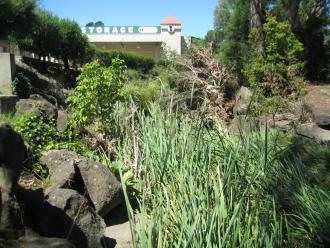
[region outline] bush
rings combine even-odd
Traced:
[[[122,99],[122,88],[124,84],[126,76],[126,67],[121,59],[113,59],[109,68],[105,68],[95,61],[87,64],[81,69],[81,73],[77,79],[77,86],[73,94],[67,99],[73,111],[70,123],[72,127],[80,128],[93,123],[94,121],[97,125],[100,132],[106,133],[109,128],[109,117],[112,112],[114,104],[118,101]]]
[[[31,88],[30,79],[23,75],[23,73],[19,72],[18,72],[15,77],[15,78],[12,83],[12,93],[19,96],[19,98],[29,98],[31,90]]]
[[[269,103],[270,102],[268,98],[276,96],[279,97],[285,97],[292,93],[299,95],[304,80],[302,76],[302,72],[303,64],[300,59],[300,56],[303,50],[303,46],[290,30],[289,22],[277,22],[275,17],[268,15],[266,21],[263,27],[265,35],[265,54],[261,54],[257,50],[255,45],[258,39],[256,30],[252,29],[250,33],[250,40],[251,46],[250,61],[245,65],[244,70],[246,76],[251,87],[255,93],[255,99],[260,106],[263,106],[265,101]],[[283,101],[277,101],[273,101],[277,105]],[[275,108],[279,106],[274,106]]]
[[[113,50],[109,51],[96,50],[95,57],[96,59],[100,61],[101,64],[107,67],[111,65],[113,59],[118,58],[125,61],[126,66],[130,69],[133,69],[138,70],[144,73],[148,72],[155,67],[155,60],[151,57],[144,56],[136,54],[132,52],[126,52]]]

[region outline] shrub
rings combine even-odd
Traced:
[[[99,63],[95,61],[87,64],[81,69],[81,73],[77,79],[77,86],[73,94],[67,99],[73,111],[71,121],[70,123],[72,127],[80,128],[86,125],[92,124],[95,121],[100,131],[106,133],[109,127],[109,117],[112,112],[114,104],[118,101],[122,99],[122,87],[123,87],[126,75],[126,67],[121,59],[113,59],[110,67],[106,68],[102,67]]]
[[[300,61],[299,57],[303,49],[302,45],[290,30],[289,22],[277,22],[275,17],[268,15],[266,21],[263,27],[265,35],[265,54],[260,54],[257,50],[255,44],[257,40],[257,31],[252,29],[249,36],[251,45],[250,61],[245,65],[244,70],[246,76],[251,87],[255,92],[255,99],[259,104],[259,106],[263,106],[265,102],[270,102],[267,98],[277,96],[285,97],[292,93],[296,93],[298,96],[302,87],[303,79],[301,71],[303,67],[303,63]],[[277,101],[272,101],[277,104],[284,101]]]
[[[118,58],[125,61],[126,66],[130,69],[135,69],[140,71],[144,73],[148,72],[155,67],[155,60],[151,57],[139,55],[132,52],[126,52],[114,50],[108,51],[97,50],[95,55],[96,59],[100,61],[101,64],[107,67],[111,65],[113,59]]]
[[[29,98],[30,94],[31,88],[30,80],[20,72],[18,72],[15,77],[15,78],[12,83],[12,90],[13,94],[18,95],[20,99],[21,98]]]
[[[22,117],[18,119],[13,121],[13,125],[15,130],[22,136],[24,140],[28,142],[33,153],[37,154],[44,150],[46,146],[59,140],[63,137],[63,133],[57,130],[56,125],[56,121],[52,119],[48,119],[47,117],[33,115],[31,114],[27,114]]]

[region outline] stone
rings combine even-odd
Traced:
[[[96,213],[103,217],[105,217],[109,212],[123,201],[123,191],[120,183],[104,165],[86,158],[74,152],[66,150],[51,150],[41,156],[40,162],[48,168],[50,173],[50,179],[57,185],[61,187],[65,187],[77,190],[80,194],[84,195],[86,193],[92,204],[95,207]]]
[[[97,215],[94,211],[89,205],[88,201],[76,191],[70,189],[52,188],[52,190],[48,190],[47,195],[48,199],[47,200],[51,205],[61,210],[74,221],[75,225],[83,232],[87,240],[87,247],[101,247],[102,245],[103,234],[105,229],[105,224],[102,218]],[[77,240],[73,237],[69,240],[78,246],[81,245],[79,240]]]
[[[43,153],[39,160],[40,163],[48,168],[50,178],[53,184],[55,184],[60,187],[70,187],[70,184],[74,182],[76,173],[75,168],[75,161],[79,160],[79,155],[74,153],[67,150],[62,150],[59,152],[56,150],[51,150]]]
[[[245,115],[247,114],[250,103],[251,92],[250,91],[247,87],[242,86],[239,90],[236,95],[235,105],[233,109],[233,113],[235,116],[238,115]]]
[[[257,118],[252,117],[244,115],[237,115],[239,116],[235,116],[233,120],[231,122],[228,127],[228,130],[229,134],[235,135],[239,135],[248,132],[250,132],[258,130],[259,124],[259,122]]]
[[[293,121],[287,120],[279,120],[281,121],[270,120],[268,123],[269,127],[273,128],[280,131],[284,131],[286,132],[292,129],[293,125]]]
[[[77,247],[75,246],[66,239],[62,238],[41,237],[41,236],[34,232],[28,229],[25,235],[17,240],[8,240],[0,239],[0,247],[13,248],[45,248],[43,247],[52,248],[73,248]]]
[[[58,115],[58,111],[56,107],[45,99],[39,95],[31,95],[29,99],[20,99],[16,104],[16,112],[15,117],[20,117],[27,113],[31,113],[36,115],[39,116],[44,116],[44,115],[50,118],[57,120]]]
[[[119,181],[112,174],[108,168],[101,164],[97,162],[84,158],[82,158],[80,162],[76,164],[79,169],[80,173],[85,185],[87,191],[95,207],[96,211],[100,216],[104,217],[113,209],[120,204],[123,200],[123,190],[121,185]]]
[[[330,130],[327,130],[322,128],[318,126],[314,123],[306,123],[298,126],[296,130],[297,133],[303,136],[314,139],[322,143],[330,143]]]
[[[16,71],[15,64],[15,58],[14,54],[6,53],[0,53],[0,94],[8,95],[12,95],[12,90],[11,85],[14,78],[15,72]]]
[[[68,127],[69,118],[67,113],[65,111],[61,110],[58,111],[57,125],[57,129],[60,131],[66,131]]]
[[[24,228],[21,217],[21,212],[18,204],[13,195],[17,187],[18,181],[22,168],[25,155],[25,148],[23,139],[7,125],[1,125],[0,128],[0,219],[1,217],[0,226],[0,237],[9,238],[17,238],[24,234]]]
[[[15,108],[16,104],[19,99],[18,96],[14,95],[0,95],[0,114],[11,114],[15,113]]]
[[[326,129],[330,129],[330,112],[328,113],[314,113],[314,121],[318,126],[328,128]]]

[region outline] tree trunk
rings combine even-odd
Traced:
[[[66,56],[63,57],[64,66],[65,70],[67,70],[68,72],[69,68],[69,64],[68,57]]]
[[[257,32],[257,48],[258,54],[264,56],[265,54],[265,43],[264,45],[265,40],[263,28],[264,20],[264,6],[262,2],[262,0],[251,0],[250,3],[250,29],[254,28]]]
[[[295,28],[297,22],[298,16],[299,5],[301,1],[302,0],[290,0],[286,9],[286,17],[289,21],[292,29]]]

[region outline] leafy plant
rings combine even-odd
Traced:
[[[24,73],[18,72],[15,77],[15,78],[12,83],[12,91],[14,94],[19,96],[19,98],[29,98],[31,89],[30,79],[27,77],[22,74]]]
[[[38,116],[30,114],[27,114],[22,117],[14,121],[13,122],[14,129],[22,136],[24,140],[28,142],[33,153],[37,154],[44,150],[49,144],[54,143],[64,137],[64,133],[57,130],[55,120],[42,116]]]
[[[273,102],[274,103],[273,109],[278,107],[278,103],[285,102],[277,98],[287,96],[292,93],[299,94],[303,86],[303,79],[301,71],[303,64],[299,58],[303,49],[302,45],[290,30],[289,22],[278,22],[275,17],[268,15],[266,21],[263,27],[265,38],[265,54],[261,55],[257,50],[255,44],[258,38],[256,29],[252,29],[250,33],[250,42],[251,46],[250,61],[245,65],[244,70],[246,76],[251,87],[255,93],[255,97],[254,99],[257,103],[257,107],[262,108],[265,102],[270,108],[260,109],[257,112],[266,112],[270,110]],[[278,97],[273,101],[268,100],[272,97]]]
[[[77,86],[73,94],[69,97],[68,101],[73,111],[72,117],[70,122],[71,126],[80,128],[84,126],[92,123],[95,121],[100,131],[106,133],[109,126],[109,117],[112,113],[114,104],[118,101],[122,99],[122,88],[124,84],[126,75],[126,67],[121,59],[113,59],[110,68],[103,68],[99,63],[95,61],[87,64],[81,69],[81,73],[77,80]]]

